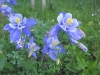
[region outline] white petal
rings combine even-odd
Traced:
[[[14,29],[16,29],[17,28],[15,24],[10,23],[9,26]]]
[[[63,14],[62,13],[57,17],[57,21],[60,23],[63,19]]]

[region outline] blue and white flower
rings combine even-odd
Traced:
[[[27,43],[27,47],[25,48],[28,48],[28,58],[32,56],[35,58],[36,58],[36,51],[37,51],[41,48],[35,44],[37,43],[34,43],[34,41],[33,36],[29,41],[29,43]]]
[[[22,18],[24,17],[20,14],[16,14],[14,15],[10,17],[9,16],[9,20],[11,23],[5,25],[3,29],[4,30],[8,30],[6,31],[10,32],[10,41],[12,42],[16,42],[14,41],[19,40],[20,37],[23,32],[25,35],[26,36],[30,36],[31,32],[30,31],[30,27],[35,25],[37,23],[35,19],[31,18]]]
[[[77,27],[81,24],[81,22],[77,21],[77,19],[74,18],[72,18],[72,14],[71,13],[65,13],[65,12],[62,12],[60,13],[57,18],[58,24],[64,32],[65,31],[68,34],[68,36],[70,36],[72,38],[76,40],[78,40],[85,36],[81,32],[82,30],[81,29],[79,30]],[[80,30],[81,30],[81,31]]]
[[[11,17],[14,13],[12,9],[10,9],[12,8],[6,5],[1,5],[0,10],[0,12],[7,16],[8,18]]]
[[[42,51],[42,53],[50,55],[48,56],[55,61],[57,60],[56,56],[61,53],[65,53],[66,52],[63,47],[59,45],[60,43],[60,42],[57,37],[49,37],[49,38],[45,36],[43,37],[44,45]]]

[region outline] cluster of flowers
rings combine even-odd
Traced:
[[[37,22],[36,20],[32,18],[28,18],[24,17],[23,19],[23,16],[21,14],[15,13],[14,12],[11,8],[11,7],[8,6],[3,4],[4,2],[8,2],[10,4],[15,5],[16,3],[16,1],[14,0],[3,0],[0,8],[0,12],[6,16],[7,16],[7,17],[10,22],[11,23],[6,24],[3,29],[3,30],[7,30],[10,34],[10,41],[11,43],[15,43],[16,45],[17,50],[19,48],[23,49],[26,48],[28,49],[28,57],[32,56],[31,55],[35,57],[36,59],[36,52],[34,52],[40,49],[41,48],[34,43],[34,38],[33,37],[29,38],[30,36],[31,35],[30,28],[30,27],[35,25]],[[29,43],[26,43],[26,40],[28,37],[29,39]]]
[[[66,51],[60,43],[60,41],[58,39],[57,35],[61,30],[65,32],[68,36],[69,39],[71,43],[76,45],[82,50],[86,52],[88,50],[86,46],[79,42],[77,41],[83,37],[85,37],[85,33],[79,28],[76,28],[82,23],[76,20],[78,19],[72,18],[72,14],[70,13],[61,12],[61,14],[60,12],[57,18],[58,23],[53,26],[50,30],[51,31],[46,32],[46,33],[43,38],[44,44],[43,49],[40,51],[44,54],[48,54],[50,58],[54,60],[55,62],[57,59],[57,55],[61,54],[62,53],[66,53]],[[30,31],[30,27],[35,25],[38,22],[35,19],[31,18],[22,18],[24,17],[20,14],[16,13],[13,12],[11,8],[6,5],[2,4],[2,6],[0,8],[0,12],[1,12],[7,16],[9,21],[10,21],[10,23],[5,25],[3,29],[3,30],[7,30],[10,34],[10,41],[11,43],[15,43],[16,44],[16,48],[20,48],[22,49],[27,48],[28,50],[28,59],[30,56],[34,56],[35,59],[36,57],[36,51],[40,49],[40,47],[36,45],[35,41],[34,43],[34,39],[32,36],[29,40],[29,43],[26,42],[26,39],[30,37],[31,33]],[[9,1],[9,3],[14,5],[15,4],[17,3],[13,0],[9,0]],[[3,2],[8,1],[8,0],[4,0]]]
[[[61,12],[61,14],[60,12],[57,18],[58,24],[56,24],[51,28],[49,32],[47,32],[45,36],[43,38],[44,42],[44,46],[42,50],[42,53],[48,53],[50,57],[54,60],[57,60],[56,56],[61,53],[65,53],[67,51],[60,45],[60,41],[58,39],[57,34],[60,33],[58,32],[62,30],[63,31],[67,34],[69,39],[72,44],[76,44],[82,51],[86,52],[88,50],[86,46],[76,40],[79,40],[83,37],[85,37],[85,33],[79,28],[76,28],[82,23],[76,20],[78,19],[72,18],[72,14],[70,13]]]

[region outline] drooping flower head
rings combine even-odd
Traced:
[[[77,21],[77,19],[74,18],[72,18],[72,14],[71,13],[65,13],[65,12],[62,12],[58,15],[57,20],[58,21],[58,24],[64,32],[65,31],[68,34],[68,36],[70,36],[72,38],[76,40],[78,40],[85,36],[85,34],[81,34],[85,32],[82,32],[81,28],[80,30],[77,28],[80,25],[81,22]],[[81,32],[82,32],[82,33]]]
[[[56,61],[56,56],[61,53],[65,53],[66,52],[63,47],[58,44],[60,44],[60,40],[59,42],[58,37],[49,37],[45,36],[43,37],[44,45],[42,51],[42,53],[46,54],[47,53],[51,59],[54,59],[52,60]]]
[[[33,38],[34,37],[30,38],[28,45],[27,43],[28,53],[28,59],[31,55],[32,56],[35,58],[36,58],[36,51],[40,49],[40,47],[35,44],[37,43],[34,43],[34,39]]]
[[[19,40],[18,40],[14,43],[16,43],[16,48],[19,49],[19,48],[23,49],[25,44],[25,38],[24,37],[20,37]]]
[[[10,17],[9,18],[10,23],[5,25],[3,29],[5,30],[9,30],[7,31],[10,32],[10,41],[13,42],[14,42],[19,39],[21,34],[24,33],[26,37],[27,36],[30,36],[31,33],[29,28],[34,25],[36,24],[36,20],[32,18],[22,18],[24,17],[20,14],[16,14]]]
[[[14,14],[13,10],[11,9],[12,8],[6,5],[1,5],[0,10],[0,12],[7,16],[8,18]]]

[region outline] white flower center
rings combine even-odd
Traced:
[[[15,20],[15,21],[17,24],[20,23],[20,18],[16,17]]]
[[[65,23],[67,24],[65,25],[69,25],[69,24],[73,23],[73,20],[70,18],[68,18]]]

